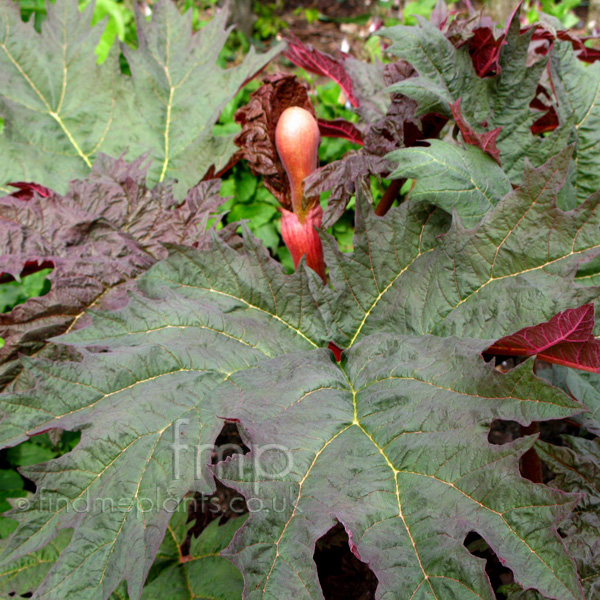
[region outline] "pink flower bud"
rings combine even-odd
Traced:
[[[275,137],[277,151],[288,176],[291,190],[292,209],[302,224],[304,222],[307,209],[303,209],[303,180],[318,167],[318,149],[320,141],[320,136],[318,124],[316,120],[309,111],[299,107],[289,107],[282,113],[276,126]]]

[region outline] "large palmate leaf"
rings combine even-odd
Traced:
[[[323,290],[322,309],[331,327],[331,337],[340,347],[347,347],[363,336],[380,330],[397,332],[489,338],[490,342],[535,323],[528,322],[532,314],[538,314],[538,321],[547,320],[566,307],[572,308],[594,300],[598,295],[598,288],[574,285],[573,278],[579,264],[600,254],[600,216],[597,211],[600,195],[594,195],[578,208],[565,213],[556,206],[557,198],[569,171],[569,151],[563,151],[537,170],[527,165],[522,186],[507,195],[475,228],[467,230],[456,220],[448,231],[446,217],[425,204],[405,203],[381,220],[365,209],[359,217],[354,254],[341,254],[330,237],[324,238],[334,290]],[[434,236],[445,232],[437,241]]]
[[[247,598],[322,598],[312,557],[315,541],[339,521],[345,526],[353,553],[369,564],[379,581],[377,597],[435,599],[494,598],[481,561],[470,555],[462,543],[469,531],[477,531],[513,571],[518,582],[559,600],[583,597],[573,566],[554,530],[554,520],[567,514],[576,499],[532,484],[518,476],[518,458],[532,443],[531,437],[506,446],[493,446],[486,440],[491,419],[516,419],[522,423],[566,414],[574,405],[557,391],[546,388],[532,374],[530,362],[504,376],[478,358],[481,345],[434,337],[376,335],[365,338],[349,351],[339,367],[324,350],[286,356],[230,377],[226,385],[226,413],[239,421],[258,448],[267,444],[280,450],[262,455],[258,469],[255,455],[236,456],[219,470],[219,476],[264,510],[253,513],[228,552],[245,576]]]
[[[122,149],[129,146],[134,156],[147,152],[155,159],[150,171],[150,181],[162,181],[167,177],[176,179],[181,193],[196,184],[212,164],[217,172],[223,168],[237,149],[233,142],[233,137],[213,137],[212,129],[226,105],[236,94],[245,82],[263,69],[284,47],[279,45],[262,55],[256,55],[252,47],[242,63],[232,68],[222,69],[216,64],[229,32],[225,27],[228,13],[223,9],[199,32],[192,35],[192,10],[182,17],[170,1],[164,0],[154,11],[153,21],[149,25],[141,15],[137,17],[140,46],[138,50],[122,47],[131,69],[134,95],[133,122],[128,124],[126,137],[121,131],[117,142]]]
[[[571,416],[585,410],[581,404],[532,374],[531,361],[504,375],[482,360],[481,354],[495,339],[598,295],[595,287],[575,288],[570,278],[579,261],[596,251],[594,200],[567,215],[553,205],[568,167],[568,153],[563,153],[538,170],[528,170],[523,188],[505,197],[478,229],[465,232],[457,222],[449,232],[446,212],[411,201],[378,220],[363,207],[355,253],[345,258],[330,252],[335,289],[327,291],[313,272],[303,268],[288,276],[248,232],[243,243],[216,236],[201,249],[178,246],[143,275],[127,306],[116,311],[94,311],[91,325],[57,339],[72,360],[23,359],[35,387],[0,395],[2,446],[11,446],[52,428],[81,430],[81,442],[73,451],[55,460],[24,468],[22,473],[36,484],[37,494],[27,508],[10,514],[19,524],[3,553],[4,565],[44,548],[62,529],[73,528],[73,537],[35,594],[42,600],[95,600],[108,598],[124,579],[131,598],[137,600],[169,522],[172,508],[191,492],[208,492],[212,489],[211,451],[224,419],[237,420],[251,454],[215,465],[214,474],[240,490],[257,511],[235,537],[231,551],[245,579],[245,597],[322,598],[312,557],[315,541],[338,521],[344,523],[354,552],[368,562],[379,579],[378,596],[426,598],[493,598],[481,561],[470,555],[462,543],[470,531],[478,532],[513,570],[518,581],[556,600],[583,599],[576,570],[555,531],[556,523],[568,514],[576,499],[520,479],[517,460],[534,442],[532,437],[504,446],[491,446],[486,436],[494,418],[529,422]],[[522,260],[515,250],[534,241],[518,224],[533,219],[547,253],[532,248]],[[327,348],[331,331],[349,349],[339,364]],[[521,314],[503,294],[518,289]],[[377,236],[369,257],[365,251],[371,233]],[[446,337],[457,332],[474,340]]]
[[[82,440],[75,450],[48,464],[23,468],[24,475],[36,483],[38,493],[29,508],[12,516],[21,523],[9,543],[4,560],[15,560],[46,545],[61,528],[73,527],[73,538],[37,592],[38,598],[108,598],[123,578],[127,580],[130,597],[139,598],[144,580],[165,532],[172,509],[189,491],[209,492],[213,482],[204,465],[210,460],[211,446],[222,427],[220,404],[214,390],[219,383],[234,373],[269,357],[326,344],[323,336],[325,329],[303,273],[289,277],[252,238],[238,251],[217,238],[211,246],[201,250],[179,247],[167,262],[159,263],[142,284],[147,295],[134,297],[122,312],[95,314],[93,325],[69,336],[81,353],[78,361],[66,362],[27,359],[28,369],[37,380],[35,389],[3,395],[0,404],[3,445],[13,445],[49,428],[82,429]]]
[[[252,50],[242,64],[225,71],[215,64],[228,35],[225,25],[227,14],[222,10],[200,33],[192,34],[192,14],[181,16],[170,0],[164,0],[155,6],[151,24],[141,15],[137,16],[140,47],[135,50],[124,48],[131,71],[131,77],[120,74],[117,48],[101,66],[96,64],[95,49],[102,33],[102,27],[90,28],[92,4],[81,14],[76,0],[58,0],[56,4],[48,3],[48,16],[39,35],[31,23],[22,23],[18,5],[9,0],[1,0],[0,7],[0,113],[5,122],[0,139],[0,188],[12,181],[36,181],[64,193],[70,180],[87,173],[99,151],[117,156],[128,149],[132,159],[148,152],[153,160],[148,181],[155,183],[169,177],[179,179],[178,198],[182,198],[185,190],[197,183],[212,165],[219,171],[236,151],[231,138],[214,138],[211,131],[223,108],[234,96],[245,81],[260,71],[281,48],[276,48],[259,57]]]
[[[69,179],[88,172],[96,152],[114,127],[122,131],[127,117],[122,108],[125,101],[125,79],[120,77],[117,56],[114,52],[104,65],[98,67],[94,51],[102,33],[101,27],[90,28],[93,6],[80,13],[77,2],[62,0],[56,4],[48,3],[48,15],[41,34],[36,33],[32,22],[22,22],[19,6],[10,0],[0,2],[0,90],[0,114],[5,121],[0,141],[0,187],[12,181],[39,181],[64,190]]]
[[[0,389],[15,382],[22,370],[18,354],[34,355],[43,351],[47,339],[81,325],[80,320],[85,309],[91,306],[114,307],[126,302],[126,286],[159,259],[168,255],[162,243],[183,243],[200,246],[206,238],[206,225],[209,217],[222,201],[218,182],[205,182],[192,189],[182,205],[178,205],[169,186],[159,186],[150,191],[145,183],[148,166],[140,160],[132,164],[101,157],[88,179],[73,182],[67,195],[51,194],[48,198],[37,195],[28,200],[15,197],[0,198],[0,273],[17,277],[26,270],[47,266],[54,268],[49,277],[52,288],[46,296],[31,299],[13,309],[11,313],[0,316],[0,335],[6,342],[0,350]]]

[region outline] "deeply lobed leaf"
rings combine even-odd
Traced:
[[[563,151],[538,169],[527,166],[522,186],[510,193],[473,229],[465,229],[457,219],[448,230],[447,217],[430,207],[409,202],[392,211],[385,219],[378,218],[365,208],[358,218],[354,254],[342,255],[328,236],[324,240],[334,290],[325,289],[322,294],[322,309],[331,328],[330,335],[339,346],[348,347],[363,336],[379,331],[489,338],[490,342],[528,326],[532,314],[538,315],[538,321],[549,319],[561,310],[593,301],[597,296],[597,288],[574,285],[573,278],[578,266],[599,254],[597,211],[598,195],[592,196],[578,208],[565,213],[557,205],[557,198],[568,175],[570,151]]]
[[[581,404],[533,375],[530,361],[505,375],[482,361],[481,354],[499,335],[511,333],[520,324],[596,296],[595,287],[575,288],[569,278],[579,263],[597,251],[594,199],[568,214],[556,208],[556,198],[568,170],[568,151],[524,175],[524,186],[505,197],[479,227],[465,232],[457,222],[449,231],[447,214],[422,203],[407,202],[381,220],[362,207],[354,255],[329,254],[336,290],[323,289],[315,274],[302,268],[290,277],[246,231],[244,243],[215,236],[201,250],[173,245],[169,258],[154,265],[139,281],[138,290],[122,310],[93,313],[91,325],[56,340],[69,350],[70,361],[25,360],[36,387],[1,396],[3,446],[10,446],[52,428],[81,429],[81,442],[72,452],[46,464],[28,467],[24,473],[39,489],[29,508],[11,515],[20,522],[4,554],[5,565],[45,546],[64,528],[73,528],[73,537],[35,594],[44,600],[109,598],[125,579],[130,597],[137,598],[168,525],[170,512],[189,492],[210,492],[213,473],[206,467],[223,418],[237,420],[252,453],[214,466],[215,475],[261,506],[235,537],[229,552],[245,577],[245,596],[321,598],[312,556],[315,541],[338,521],[345,525],[353,549],[379,577],[379,595],[401,596],[407,589],[418,598],[493,598],[481,561],[470,555],[462,543],[469,531],[477,531],[512,570],[519,582],[557,600],[583,597],[575,567],[556,533],[556,522],[568,515],[576,499],[521,479],[517,460],[535,441],[531,438],[496,447],[486,440],[493,419],[517,420],[521,424],[576,415],[584,410]],[[508,319],[497,319],[503,286],[526,290],[537,311],[511,312]],[[532,218],[551,246],[532,244],[525,220]],[[330,330],[346,349],[339,364],[327,348]],[[443,294],[449,277],[465,295],[461,302]],[[482,303],[473,301],[489,285],[498,288]],[[128,510],[105,508],[107,497]],[[516,251],[525,243],[531,246],[526,256]],[[456,332],[471,340],[446,337]],[[74,510],[86,500],[86,511]],[[483,268],[481,256],[492,260]]]
[[[460,100],[463,115],[472,126],[484,126],[489,130],[501,128],[497,138],[501,164],[512,183],[520,184],[526,157],[537,167],[567,143],[571,136],[570,125],[552,132],[546,137],[535,136],[530,129],[539,115],[529,107],[537,94],[538,86],[547,63],[547,57],[538,57],[532,62],[529,53],[532,31],[520,33],[519,19],[514,18],[511,23],[500,51],[497,73],[493,77],[479,78],[467,45],[456,48],[439,29],[424,21],[418,27],[393,27],[384,32],[393,42],[391,52],[410,63],[416,70],[419,76],[397,84],[390,89],[405,94],[418,102],[420,113],[437,112],[452,118],[452,105]]]
[[[0,114],[4,119],[4,128],[0,140],[0,188],[8,191],[7,184],[14,181],[34,181],[65,193],[70,179],[87,175],[98,152],[119,156],[128,149],[132,159],[149,152],[153,161],[149,171],[149,182],[154,184],[167,178],[177,178],[176,195],[181,200],[187,190],[201,179],[213,164],[218,172],[236,151],[231,137],[213,137],[212,129],[225,105],[233,98],[245,81],[260,71],[283,47],[279,46],[259,57],[251,50],[243,63],[226,71],[216,65],[217,57],[228,36],[225,26],[227,15],[223,10],[200,32],[192,34],[192,12],[182,16],[170,0],[164,0],[155,6],[151,23],[138,13],[137,18],[140,47],[135,50],[123,47],[132,76],[121,75],[116,47],[102,65],[96,65],[95,49],[102,33],[100,27],[89,28],[93,5],[80,13],[76,0],[59,0],[56,4],[48,3],[48,16],[39,35],[31,23],[22,23],[18,5],[10,0],[1,0],[0,7]]]
[[[524,422],[566,414],[576,405],[555,391],[542,387],[527,364],[505,376],[476,358],[482,346],[449,338],[373,335],[364,338],[346,354],[341,368],[326,359],[324,351],[291,354],[234,375],[225,383],[227,415],[240,420],[248,436],[260,447],[267,444],[284,451],[261,454],[260,472],[254,455],[237,456],[218,470],[219,476],[262,509],[251,514],[247,525],[237,535],[228,553],[245,576],[247,598],[322,598],[312,557],[314,543],[338,521],[346,527],[352,551],[370,566],[379,580],[378,597],[457,598],[494,598],[481,562],[469,554],[462,542],[471,530],[484,537],[525,586],[534,586],[553,599],[583,598],[572,566],[553,527],[554,520],[568,513],[574,499],[559,493],[551,494],[518,476],[518,457],[533,443],[530,438],[505,446],[491,446],[487,440],[488,425],[493,418],[514,419]]]
[[[179,246],[168,262],[159,263],[142,285],[147,296],[136,296],[122,312],[95,313],[93,325],[70,335],[68,344],[80,354],[78,361],[58,363],[37,359],[26,363],[37,382],[34,389],[2,396],[3,445],[12,445],[51,428],[82,429],[82,440],[75,450],[46,465],[29,467],[24,475],[35,482],[39,492],[27,510],[13,514],[20,523],[5,553],[5,560],[15,560],[46,545],[61,528],[74,527],[73,537],[37,592],[39,598],[108,598],[125,577],[130,597],[139,598],[144,581],[165,532],[172,510],[189,491],[209,492],[213,483],[205,467],[222,424],[215,386],[234,372],[269,357],[317,345],[323,328],[303,272],[290,279],[253,239],[238,251],[218,238],[202,251]],[[173,445],[182,444],[180,451],[173,451]]]
[[[140,49],[126,51],[133,78],[120,76],[114,55],[103,66],[70,56],[77,39],[83,55],[96,39],[73,3],[60,0],[40,37],[18,22],[13,5],[0,0],[0,16],[8,24],[0,49],[0,81],[15,82],[15,98],[0,97],[6,128],[0,144],[10,171],[21,158],[32,159],[43,180],[60,150],[69,170],[84,172],[98,149],[121,153],[126,120],[133,124],[126,141],[134,155],[151,151],[150,183],[175,175],[181,180],[174,196],[166,185],[148,190],[141,164],[97,167],[89,180],[73,184],[67,194],[42,197],[33,186],[22,190],[28,198],[3,198],[5,245],[0,271],[17,275],[41,265],[53,264],[53,291],[6,316],[0,441],[5,448],[52,429],[81,430],[81,443],[64,457],[22,470],[38,489],[29,506],[10,515],[20,524],[4,550],[0,586],[21,593],[35,581],[36,598],[86,600],[208,595],[227,598],[238,596],[242,580],[235,569],[216,555],[233,536],[237,523],[192,542],[192,558],[179,553],[187,530],[181,516],[171,514],[190,494],[212,492],[214,475],[238,490],[258,509],[235,535],[227,553],[244,574],[244,598],[323,598],[313,558],[315,542],[338,522],[345,526],[351,551],[376,573],[378,597],[450,600],[495,597],[482,563],[464,545],[467,534],[477,532],[513,572],[518,586],[554,600],[581,599],[594,592],[597,570],[585,536],[597,536],[593,459],[582,467],[567,449],[545,449],[574,470],[555,468],[557,490],[521,478],[518,459],[536,443],[532,436],[498,447],[487,440],[492,420],[511,420],[522,424],[569,417],[595,433],[596,375],[555,378],[568,395],[534,375],[531,360],[503,375],[480,356],[496,340],[530,340],[541,328],[514,333],[546,320],[543,336],[565,317],[554,314],[597,299],[596,277],[573,279],[582,263],[591,268],[600,253],[597,195],[591,170],[595,150],[594,99],[577,91],[582,72],[562,82],[547,100],[560,123],[542,139],[534,108],[547,58],[528,63],[532,32],[521,33],[514,18],[503,44],[486,37],[458,50],[442,31],[448,22],[440,8],[434,25],[389,30],[394,52],[411,63],[368,66],[346,59],[343,68],[365,121],[364,148],[324,170],[309,185],[337,189],[327,220],[332,223],[357,191],[357,226],[353,253],[344,255],[326,234],[331,287],[302,266],[289,277],[246,230],[242,241],[226,231],[204,235],[209,214],[219,201],[210,182],[194,188],[178,209],[176,199],[214,164],[211,174],[231,156],[231,139],[216,140],[210,132],[222,105],[269,58],[250,56],[244,65],[224,72],[214,66],[226,36],[224,12],[198,35],[168,2],[157,5],[151,25],[139,19]],[[374,215],[366,199],[370,174],[388,175],[397,161],[396,178],[416,177],[410,199],[382,219]],[[244,130],[266,175],[281,175],[269,160],[270,126],[260,105],[239,113],[258,126]],[[235,420],[251,452],[208,467],[223,420]],[[90,74],[106,84],[97,96],[96,117],[88,115],[70,82],[80,77],[83,90]],[[435,137],[453,115],[467,147],[439,141],[409,149],[424,137]],[[572,343],[569,333],[591,333],[591,314],[570,329],[559,326],[557,340]],[[550,57],[554,75],[570,63],[566,52]],[[40,57],[33,56],[20,39],[35,40]],[[226,578],[215,588],[210,569]],[[39,109],[30,119],[24,97]],[[589,503],[574,508],[581,490]],[[395,82],[391,105],[384,87]],[[70,331],[47,347],[47,337]],[[23,349],[33,357],[14,360]],[[57,56],[43,55],[54,43]],[[59,542],[60,554],[45,548]]]

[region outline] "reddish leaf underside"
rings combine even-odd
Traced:
[[[477,133],[465,119],[462,115],[460,107],[460,97],[456,102],[450,105],[454,119],[461,132],[464,141],[468,144],[478,147],[488,154],[500,165],[500,151],[497,147],[496,143],[498,136],[501,131],[501,126],[489,132]]]
[[[476,74],[480,77],[491,77],[496,75],[501,71],[500,59],[501,49],[507,42],[507,35],[515,18],[517,18],[522,2],[519,2],[507,20],[504,32],[496,37],[494,34],[494,27],[493,22],[482,17],[479,22],[480,26],[473,29],[471,37],[468,38],[468,43],[469,51]],[[469,7],[469,12],[471,17],[475,16],[475,12]],[[467,42],[464,40],[457,45],[459,46]],[[464,25],[468,27],[469,21],[465,21]]]
[[[598,39],[594,36],[586,37],[580,37],[567,30],[550,30],[542,23],[538,23],[525,28],[521,30],[522,34],[529,32],[533,29],[532,42],[546,41],[548,45],[538,48],[537,53],[545,56],[550,50],[555,40],[565,41],[570,43],[577,54],[578,59],[587,63],[593,63],[600,59],[600,51],[596,48],[585,46],[585,42],[591,39]]]
[[[496,39],[492,29],[488,27],[481,27],[474,30],[473,36],[469,41],[469,52],[476,72],[479,77],[488,77],[497,74],[500,68],[499,63],[500,50],[505,41],[505,36],[503,35]]]
[[[343,119],[336,119],[332,120],[318,119],[319,129],[322,136],[327,137],[333,137],[346,139],[352,142],[360,145],[364,144],[363,136],[360,130],[352,123]]]
[[[457,47],[467,43],[474,69],[480,78],[497,76],[501,70],[500,59],[502,49],[507,43],[508,33],[512,24],[518,17],[522,2],[518,2],[508,18],[503,32],[494,34],[494,25],[492,21],[481,16],[477,27],[473,27],[469,38],[458,36]],[[551,44],[555,38],[572,42],[574,48],[583,50],[580,59],[584,60],[585,48],[581,40],[566,31],[549,32],[542,25],[537,24],[533,26],[521,29],[519,34],[524,35],[533,28],[532,41],[546,40]],[[450,30],[455,34],[462,29],[470,28],[469,21],[463,21]],[[470,9],[470,17],[475,17],[475,11]],[[545,48],[541,51],[544,55],[549,49]],[[589,63],[594,60],[590,55]]]
[[[9,183],[8,186],[11,187],[16,188],[17,191],[13,192],[11,196],[24,200],[30,200],[34,195],[36,193],[43,197],[48,197],[53,193],[48,188],[36,183],[18,181],[20,182]]]
[[[337,362],[340,362],[341,360],[343,350],[334,343],[333,342],[329,342],[328,347],[329,351],[330,349],[334,355]]]
[[[593,336],[594,321],[594,304],[586,304],[578,308],[566,310],[557,314],[548,321],[534,326],[525,328],[512,335],[500,339],[489,348],[487,352],[497,354],[519,356],[530,356],[537,355],[540,359],[553,363],[591,372],[600,373],[600,341]]]
[[[536,135],[552,131],[558,127],[560,123],[556,109],[552,103],[552,99],[548,90],[543,85],[538,85],[536,95],[530,103],[530,108],[542,112],[541,116],[531,125],[531,132]],[[548,69],[548,74],[551,83],[551,73]]]
[[[338,83],[348,99],[354,107],[360,106],[360,102],[354,93],[351,79],[346,71],[342,61],[316,49],[309,44],[303,44],[297,37],[292,34],[288,34],[287,38],[288,44],[288,49],[284,54],[294,64],[312,73],[327,77]]]
[[[592,48],[584,47],[576,56],[583,62],[589,63],[593,63],[600,59],[600,51],[596,48]]]

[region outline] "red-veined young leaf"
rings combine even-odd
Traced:
[[[450,12],[448,5],[445,1],[438,0],[430,15],[430,21],[437,27],[441,30],[443,30],[448,22],[450,15],[453,15],[457,12],[454,10]]]
[[[500,165],[500,152],[496,145],[497,138],[503,128],[499,127],[489,132],[477,133],[469,123],[465,119],[462,114],[460,106],[461,99],[459,98],[456,102],[450,105],[453,117],[461,133],[465,143],[478,147],[488,154]]]
[[[557,40],[569,42],[574,50],[578,52],[578,57],[585,62],[588,62],[584,59],[587,48],[584,43],[588,38],[581,38],[570,31],[566,30],[557,30],[544,19],[541,23],[537,23],[521,30],[522,33],[533,31],[532,41],[537,41],[544,40],[549,42],[548,47],[549,50],[553,42]]]
[[[328,77],[337,83],[353,106],[357,107],[361,104],[358,99],[354,94],[352,81],[345,68],[343,59],[335,58],[328,54],[315,49],[312,45],[302,43],[295,35],[287,33],[286,39],[288,42],[288,47],[284,53],[289,60],[298,66],[312,73]]]
[[[339,363],[341,360],[343,350],[337,346],[337,345],[332,342],[329,342],[328,347],[332,352],[335,358]]]
[[[363,145],[364,143],[363,134],[354,123],[341,119],[328,120],[324,119],[318,119],[319,129],[322,136],[342,138],[346,139],[356,144]]]
[[[540,359],[553,363],[600,374],[600,341],[594,337],[594,306],[589,303],[578,308],[566,310],[557,314],[548,321],[537,325],[525,328],[511,335],[498,340],[487,351],[494,354],[521,356],[530,356],[537,355]]]
[[[531,125],[531,130],[534,135],[540,135],[547,132],[554,131],[559,125],[558,117],[554,108],[555,107],[551,107]]]

